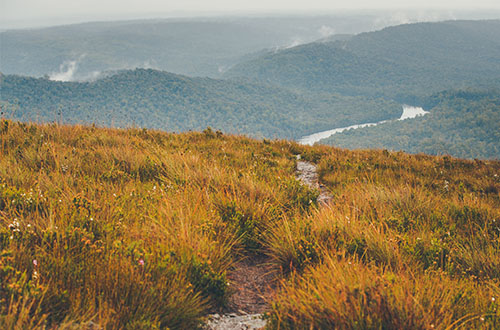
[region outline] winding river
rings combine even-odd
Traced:
[[[321,140],[329,137],[337,133],[340,133],[347,130],[360,128],[365,127],[374,126],[390,121],[389,120],[382,121],[374,123],[367,123],[338,128],[333,129],[316,133],[309,135],[303,137],[298,140],[299,143],[305,145],[312,145],[317,142]],[[426,115],[428,112],[423,109],[424,108],[405,105],[403,105],[403,112],[401,116],[398,120],[402,120],[414,118],[420,116]]]

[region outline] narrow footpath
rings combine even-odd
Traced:
[[[297,170],[296,176],[302,183],[318,190],[320,193],[318,197],[318,201],[320,205],[324,205],[329,203],[331,201],[332,197],[331,193],[328,190],[325,185],[319,183],[319,177],[317,171],[317,167],[315,164],[305,161],[300,160],[300,155],[298,155]]]
[[[228,306],[228,310],[223,314],[214,314],[210,315],[204,329],[209,330],[251,330],[262,329],[266,326],[266,321],[262,319],[262,314],[268,310],[268,302],[271,298],[276,286],[276,269],[273,268],[265,256],[250,256],[245,259],[237,263],[234,270],[229,274],[230,286],[233,291]],[[333,198],[324,185],[319,183],[318,178],[317,167],[312,163],[300,160],[300,156],[298,156],[296,177],[304,184],[319,190],[320,194],[317,201],[322,205],[326,204]]]

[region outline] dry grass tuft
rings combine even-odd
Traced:
[[[269,327],[280,329],[450,329],[465,328],[499,329],[500,325],[500,250],[500,162],[472,161],[381,151],[349,151],[326,147],[306,147],[285,141],[261,141],[210,132],[171,134],[141,129],[121,130],[79,126],[39,125],[2,121],[0,133],[0,329],[66,329],[98,326],[107,329],[186,329],[198,327],[209,310],[224,306],[228,297],[228,275],[240,257],[251,254],[266,254],[282,271],[281,285],[272,304]],[[295,178],[296,153],[318,164],[320,177],[334,195],[329,207],[319,207],[315,202],[318,192],[300,185]]]

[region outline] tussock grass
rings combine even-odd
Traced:
[[[316,257],[296,266],[282,286],[274,301],[270,327],[281,329],[457,329],[461,328],[496,329],[500,328],[499,289],[500,197],[500,162],[472,161],[381,151],[350,151],[321,147],[315,147],[304,151],[307,158],[318,162],[321,180],[328,186],[334,197],[330,205],[275,230],[272,250],[280,262],[295,252],[305,238],[314,249]]]
[[[283,329],[457,329],[462,328],[499,329],[500,263],[500,162],[475,161],[380,151],[350,151],[321,146],[308,147],[285,141],[257,141],[243,137],[227,136],[211,131],[175,134],[139,129],[121,130],[79,126],[39,125],[2,121],[0,128],[0,329],[67,329],[99,326],[106,329],[188,329],[198,327],[207,313],[223,307],[231,291],[227,275],[239,259],[252,254],[264,254],[282,270],[279,288],[271,304],[269,328]],[[296,154],[318,164],[320,179],[334,195],[331,204],[323,208],[316,203],[318,193],[295,180]]]
[[[442,329],[458,328],[460,326],[467,328],[488,328],[493,329],[498,326],[498,314],[495,303],[491,301],[491,297],[499,293],[491,288],[484,288],[474,281],[467,279],[454,279],[439,271],[434,271],[416,274],[401,270],[396,273],[385,268],[361,262],[358,258],[327,256],[322,264],[310,268],[302,275],[294,278],[284,286],[273,305],[274,311],[271,318],[271,327],[283,329]]]
[[[294,178],[294,159],[288,142],[262,143],[242,137],[223,136],[208,130],[202,133],[171,134],[139,129],[122,130],[77,126],[37,125],[3,121],[0,139],[0,266],[0,328],[69,328],[93,322],[108,329],[195,328],[209,310],[223,306],[229,293],[227,274],[238,258],[247,253],[261,253],[265,233],[286,214],[306,211],[309,206],[300,204],[311,191],[297,183]]]

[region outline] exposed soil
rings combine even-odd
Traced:
[[[266,312],[269,306],[268,302],[271,298],[276,286],[276,271],[265,256],[252,255],[240,261],[235,265],[235,269],[229,274],[230,286],[232,291],[226,312],[224,315],[214,314],[210,315],[204,329],[211,330],[236,330],[261,329],[265,327],[266,323],[262,318],[262,313]]]
[[[270,299],[276,286],[276,269],[273,268],[266,257],[262,256],[251,256],[237,263],[234,271],[229,274],[230,284],[234,293],[230,296],[229,306],[230,310],[239,314],[251,314],[262,313],[266,311],[268,307],[267,303]]]
[[[221,315],[217,314],[213,314],[209,316],[204,328],[208,330],[234,330],[261,329],[265,327],[266,323],[262,318],[262,314],[268,310],[268,302],[271,298],[276,287],[276,269],[273,268],[265,256],[257,256],[253,255],[246,258],[237,263],[234,270],[229,274],[230,286],[233,291],[225,314]],[[319,190],[320,194],[317,201],[322,205],[326,204],[332,199],[332,195],[325,186],[319,183],[317,169],[316,165],[309,162],[303,161],[298,156],[297,169],[297,178],[306,185]]]

